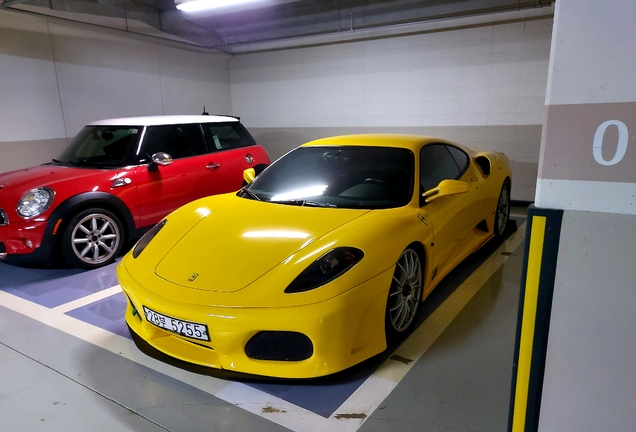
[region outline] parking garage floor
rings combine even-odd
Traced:
[[[117,284],[114,264],[99,270],[87,271],[43,267],[33,268],[0,265],[0,431],[301,431],[501,431],[507,428],[510,389],[525,228],[525,208],[514,208],[506,240],[488,243],[453,271],[424,303],[419,315],[419,326],[399,344],[355,367],[327,378],[301,381],[267,380],[192,367],[142,346],[143,353],[131,338],[124,321],[125,298]]]

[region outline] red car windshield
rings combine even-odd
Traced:
[[[87,126],[80,131],[66,149],[52,161],[66,165],[80,165],[114,167],[120,167],[126,165],[130,155],[134,153],[143,127],[119,126]]]

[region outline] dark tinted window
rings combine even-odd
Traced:
[[[406,205],[412,197],[414,156],[412,152],[406,149],[377,147],[344,146],[342,147],[303,147],[290,152],[267,169],[250,185],[249,190],[262,200],[287,204],[332,206],[350,208],[388,208]]]
[[[211,152],[232,149],[256,145],[253,139],[242,125],[238,122],[229,122],[227,123],[212,123],[202,124],[208,146]]]
[[[147,161],[154,154],[160,152],[168,153],[174,159],[176,159],[199,155],[207,153],[207,149],[204,142],[199,124],[187,124],[183,125],[151,126],[147,128],[144,140],[142,151],[139,156]]]
[[[469,158],[467,154],[463,151],[453,146],[448,145],[447,148],[453,157],[458,167],[461,174],[462,174],[467,170],[469,162]]]
[[[431,144],[423,147],[420,154],[421,160],[421,171],[420,180],[423,192],[437,186],[442,180],[449,179],[455,179],[459,177],[460,172],[454,159],[444,144]]]
[[[80,131],[69,145],[56,159],[64,164],[75,165],[114,166],[123,166],[132,153],[134,155],[142,128],[126,126],[127,127],[115,126],[87,126]]]

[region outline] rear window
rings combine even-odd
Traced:
[[[203,129],[208,148],[210,152],[229,150],[256,145],[253,139],[240,122],[229,122],[227,123],[205,123],[201,125]]]

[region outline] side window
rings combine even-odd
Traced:
[[[145,135],[141,157],[143,159],[148,159],[154,154],[160,152],[168,153],[174,159],[178,159],[208,153],[198,124],[187,124],[185,125],[151,126],[147,130]]]
[[[255,145],[254,140],[240,122],[229,122],[227,123],[206,123],[202,124],[208,147],[213,152],[240,148]]]
[[[441,144],[429,144],[422,148],[420,154],[420,180],[422,191],[426,191],[435,187],[443,180],[448,179],[457,179],[460,173],[455,160],[445,145]]]
[[[453,157],[459,169],[461,175],[467,171],[469,163],[469,158],[467,154],[463,151],[456,147],[447,144],[447,148]]]

